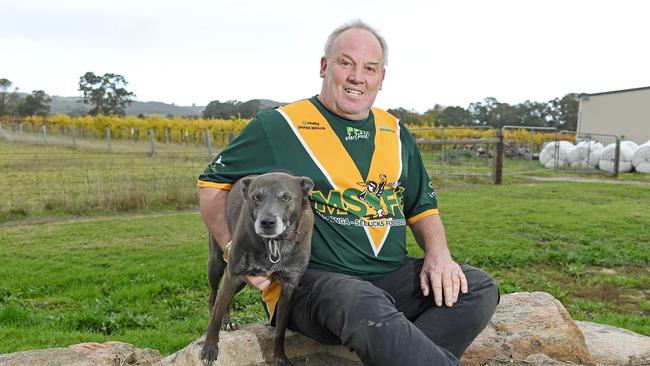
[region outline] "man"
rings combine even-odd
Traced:
[[[337,28],[328,38],[320,65],[322,87],[320,95],[273,110],[261,112],[249,123],[240,136],[217,157],[220,164],[211,163],[199,179],[200,211],[210,232],[223,248],[230,239],[225,214],[225,202],[232,183],[243,176],[282,169],[312,178],[316,184],[310,201],[316,214],[310,264],[293,296],[289,327],[325,344],[343,344],[368,365],[459,365],[458,358],[486,325],[495,310],[499,296],[495,281],[482,271],[466,265],[460,266],[452,259],[437,208],[436,197],[413,138],[393,116],[372,106],[384,79],[388,48],[382,37],[364,22],[357,21]],[[263,291],[271,314],[277,288],[267,277],[249,277],[246,282]],[[424,259],[406,257],[406,228],[407,224],[425,253]]]

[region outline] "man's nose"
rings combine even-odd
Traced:
[[[364,82],[363,81],[363,76],[362,67],[358,65],[356,65],[351,68],[349,75],[348,73],[348,81],[356,84]]]

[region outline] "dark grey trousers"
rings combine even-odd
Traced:
[[[323,271],[307,270],[293,295],[289,328],[325,344],[342,344],[350,350],[355,352],[364,364],[381,366],[460,365],[459,358],[470,344],[485,327],[493,314],[499,299],[499,292],[495,281],[485,272],[467,265],[460,266],[468,279],[469,293],[459,295],[458,301],[452,308],[435,306],[432,295],[425,297],[421,293],[419,276],[423,259],[409,258],[402,267],[378,280],[367,281],[351,276]]]

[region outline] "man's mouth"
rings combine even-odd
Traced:
[[[360,96],[364,93],[358,90],[348,88],[344,88],[345,92],[349,95],[356,96]]]

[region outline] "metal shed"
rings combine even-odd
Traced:
[[[616,135],[624,139],[634,141],[639,144],[650,140],[650,87],[645,87],[590,94],[584,94],[580,96],[577,129],[578,134],[592,133]]]

